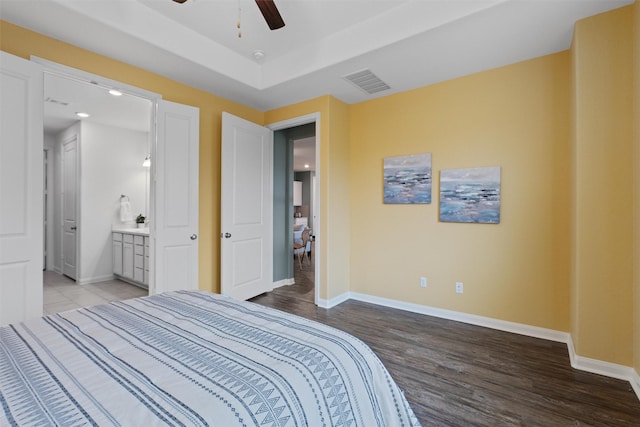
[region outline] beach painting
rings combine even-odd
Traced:
[[[495,224],[500,223],[501,182],[500,167],[484,167],[480,168],[452,169],[442,170],[440,174],[440,221],[445,222],[480,223],[490,223]]]
[[[432,170],[431,153],[404,156],[388,157],[384,159],[384,204],[431,204]]]

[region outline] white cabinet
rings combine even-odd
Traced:
[[[148,235],[145,239],[144,248],[144,278],[143,283],[148,286],[149,284],[149,256],[150,252],[149,247],[149,238]]]
[[[134,238],[134,281],[144,283],[144,243],[145,237],[136,235]]]
[[[293,186],[293,205],[296,206],[301,206],[302,204],[302,181],[294,181]]]
[[[112,233],[113,261],[113,273],[121,279],[136,285],[147,288],[149,283],[149,236],[137,233],[122,231]]]
[[[134,274],[133,267],[133,235],[129,234],[123,234],[123,254],[122,263],[123,267],[122,276],[128,279],[133,279]]]
[[[122,276],[123,272],[123,266],[122,262],[123,258],[122,233],[115,233],[115,231],[112,235],[113,259],[113,271],[115,275]]]

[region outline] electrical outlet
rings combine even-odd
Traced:
[[[427,278],[425,277],[421,277],[420,280],[420,287],[422,288],[426,288],[427,286]]]
[[[461,294],[465,291],[464,290],[463,282],[456,282],[455,286],[456,292],[457,293]]]

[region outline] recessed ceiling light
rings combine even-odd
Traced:
[[[124,94],[120,91],[115,89],[110,89],[108,93],[114,96],[121,96]]]
[[[304,168],[308,168],[311,166],[308,164],[304,164]]]
[[[77,116],[82,118],[86,118],[90,117],[90,114],[83,112],[76,112],[76,114]]]

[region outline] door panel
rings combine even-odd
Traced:
[[[78,135],[73,135],[63,143],[63,274],[75,280],[77,277],[77,176]]]
[[[273,135],[271,130],[223,112],[222,139],[222,149],[221,272],[221,292],[238,299],[247,299],[272,289],[273,282],[272,237],[273,223],[272,219],[273,205],[272,187]]]
[[[199,108],[164,101],[160,101],[158,107],[158,117],[156,161],[152,161],[152,172],[156,178],[152,185],[155,198],[155,220],[151,217],[151,227],[155,227],[155,251],[155,267],[150,268],[156,275],[151,279],[152,285],[151,294],[172,290],[198,288],[198,239],[199,127]]]
[[[0,285],[0,324],[12,323],[42,315],[42,270],[43,226],[42,216],[43,202],[43,129],[42,107],[43,85],[42,69],[39,65],[0,51],[0,201]]]

